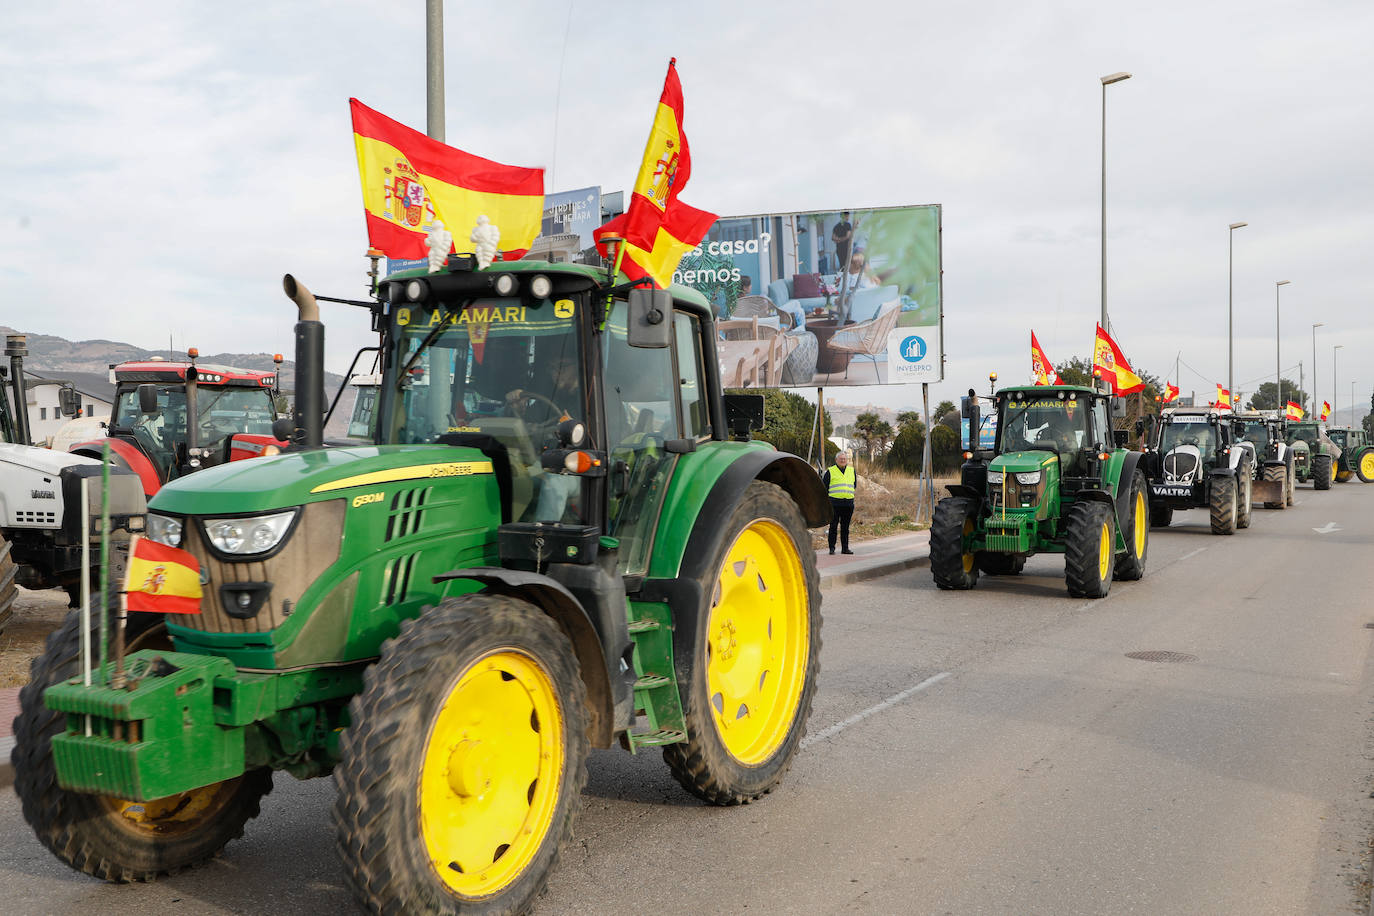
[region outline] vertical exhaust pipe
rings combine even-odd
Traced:
[[[7,335],[5,353],[10,359],[11,382],[14,395],[15,409],[14,424],[18,444],[31,445],[31,438],[27,412],[26,393],[23,371],[23,359],[27,354],[27,337],[23,334]]]
[[[283,287],[286,294],[298,307],[299,319],[294,328],[296,353],[296,376],[291,443],[301,448],[320,448],[323,443],[324,394],[323,387],[324,326],[319,319],[318,305],[313,294],[288,273],[283,279]]]

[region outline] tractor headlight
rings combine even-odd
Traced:
[[[1029,485],[1039,484],[1043,473],[1039,470],[1029,472],[1016,473],[1016,479],[1020,484]]]
[[[497,275],[493,282],[493,287],[497,295],[504,297],[513,295],[517,287],[517,282],[515,277],[508,273]]]
[[[167,516],[149,513],[146,520],[146,537],[150,540],[174,548],[179,547],[182,541],[183,529],[183,524],[181,520]]]
[[[989,471],[986,477],[988,484],[1001,485],[1004,480],[1004,472],[995,472]]]
[[[293,510],[259,516],[203,520],[205,533],[211,544],[221,553],[237,555],[256,555],[273,550],[279,545],[290,528],[297,512]]]
[[[543,299],[548,298],[552,290],[552,282],[547,276],[540,274],[533,277],[530,282],[529,287],[530,294],[537,299]]]

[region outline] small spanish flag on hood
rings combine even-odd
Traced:
[[[1099,324],[1096,329],[1093,366],[1094,374],[1110,383],[1114,395],[1130,394],[1142,390],[1145,386],[1144,381],[1135,373],[1117,344]]]
[[[1166,384],[1165,394],[1163,398],[1163,403],[1169,403],[1177,399],[1180,393],[1180,389],[1176,386],[1167,382]]]
[[[1231,392],[1217,383],[1217,392],[1215,406],[1223,408],[1231,408]]]
[[[1305,412],[1298,403],[1289,400],[1286,405],[1285,417],[1289,420],[1297,421],[1301,420],[1305,416]]]
[[[1031,346],[1032,372],[1034,379],[1034,384],[1038,386],[1047,385],[1062,385],[1063,383],[1054,366],[1045,353],[1039,342],[1033,330],[1031,330]]]
[[[1329,402],[1323,401],[1322,408],[1320,415],[1320,420],[1324,422],[1327,420],[1331,413],[1332,408]]]
[[[198,560],[189,552],[152,541],[136,535],[131,544],[125,582],[128,610],[155,613],[192,614],[200,613],[200,602],[203,593],[200,581],[200,570]]]

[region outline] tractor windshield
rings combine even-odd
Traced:
[[[198,446],[208,449],[211,457],[223,454],[226,440],[235,433],[271,435],[275,412],[271,392],[264,388],[236,387],[215,387],[201,385],[197,391]],[[112,425],[130,431],[146,452],[165,471],[174,466],[177,446],[187,443],[187,410],[186,391],[183,384],[157,386],[157,412],[143,414],[139,409],[138,386],[125,387],[118,396]]]
[[[1074,455],[1088,440],[1088,405],[1085,399],[1081,401],[1076,397],[1063,398],[1048,398],[1024,401],[1013,400],[1009,402],[997,433],[997,452],[1003,453],[1036,449],[1053,451],[1063,456]]]
[[[1347,445],[1347,435],[1345,430],[1328,430],[1328,437],[1339,447],[1344,450]]]
[[[1163,455],[1183,446],[1190,446],[1196,448],[1200,457],[1205,461],[1214,455],[1217,447],[1217,432],[1204,416],[1192,417],[1173,417],[1161,428],[1159,450]]]
[[[393,316],[392,352],[383,385],[387,414],[380,425],[380,442],[407,443],[433,442],[446,433],[477,433],[492,436],[506,447],[513,470],[512,517],[516,521],[571,522],[581,520],[579,478],[547,473],[540,466],[540,453],[557,444],[556,430],[561,421],[574,418],[585,423],[588,416],[581,368],[579,323],[575,318],[574,299],[524,301],[509,299],[482,299],[455,306],[397,308]]]
[[[1289,427],[1287,440],[1291,443],[1301,440],[1310,444],[1318,443],[1319,437],[1318,431],[1315,427],[1308,426],[1304,427]]]

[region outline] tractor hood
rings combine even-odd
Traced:
[[[1025,473],[1039,470],[1056,460],[1058,454],[1040,450],[1030,450],[1004,453],[995,457],[989,465],[989,471],[994,472]]]
[[[492,462],[477,449],[424,444],[318,449],[239,461],[209,468],[165,485],[148,506],[151,511],[185,515],[242,515],[337,498],[358,496],[365,488],[402,480],[493,474]]]
[[[98,460],[40,447],[26,446],[0,442],[0,465],[8,464],[54,476],[59,474],[65,468],[77,465],[101,465]]]

